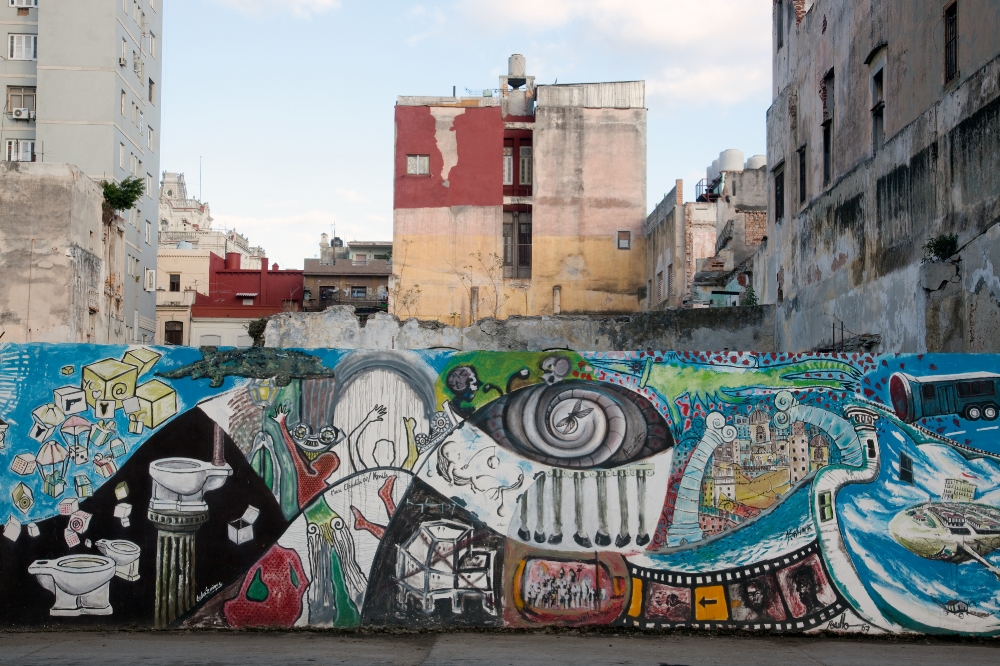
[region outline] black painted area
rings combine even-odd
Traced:
[[[176,418],[147,440],[118,471],[91,497],[80,502],[80,509],[94,515],[88,528],[77,547],[68,548],[63,535],[70,518],[61,515],[39,523],[40,536],[31,538],[24,527],[16,543],[0,537],[0,620],[6,627],[151,627],[153,622],[155,591],[157,531],[146,517],[153,484],[148,472],[150,463],[161,458],[185,457],[211,461],[214,423],[205,413],[196,408]],[[222,487],[205,495],[211,519],[196,532],[196,580],[198,594],[216,584],[226,585],[239,578],[278,540],[288,524],[273,496],[229,436],[225,438],[225,459],[234,471]],[[115,576],[111,581],[110,598],[113,614],[109,616],[50,617],[49,612],[55,598],[26,570],[34,560],[56,558],[71,554],[100,554],[95,543],[100,539],[125,539],[140,545],[140,579],[131,583]],[[241,517],[249,504],[261,511],[254,527],[254,539],[238,546],[228,539],[228,523]],[[123,481],[129,485],[129,496],[123,500],[133,506],[130,524],[126,529],[114,515],[116,486]],[[94,545],[87,549],[85,539],[90,539]],[[63,497],[73,497],[71,489]]]

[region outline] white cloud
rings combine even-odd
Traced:
[[[752,96],[769,93],[771,73],[771,0],[507,0],[503,3],[478,0],[455,0],[459,16],[481,29],[503,24],[511,16],[528,15],[532,18],[518,28],[536,38],[557,35],[564,44],[563,54],[568,59],[601,43],[613,57],[642,55],[649,62],[670,63],[655,74],[647,74],[649,95],[664,99],[700,103],[735,104]],[[559,71],[542,72],[538,57],[529,57],[529,68],[542,75],[560,75]],[[550,54],[548,65],[578,72],[574,62],[559,62]]]
[[[245,13],[255,15],[267,13],[272,14],[282,11],[291,11],[293,15],[302,18],[307,18],[316,14],[339,8],[341,4],[341,0],[284,0],[278,3],[271,0],[215,0],[215,1]]]

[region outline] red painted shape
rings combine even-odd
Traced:
[[[382,501],[390,518],[394,515],[396,508],[392,495],[396,478],[395,476],[389,476],[384,483],[378,492],[378,496]]]
[[[355,519],[354,529],[367,531],[380,541],[385,533],[386,529],[384,526],[378,525],[371,522],[366,519],[359,509],[352,505],[350,509]]]
[[[260,627],[291,628],[302,612],[302,598],[309,583],[298,555],[295,551],[275,545],[264,556],[246,575],[238,596],[224,604],[225,617],[232,628]],[[252,601],[247,598],[247,592],[258,572],[263,583],[267,588],[267,597],[262,601]],[[298,581],[295,586],[292,575],[293,570]]]
[[[283,441],[296,468],[298,499],[299,507],[302,508],[315,497],[326,489],[326,479],[334,471],[339,468],[340,462],[339,456],[331,451],[325,452],[312,461],[307,462],[295,444],[288,431],[286,422],[287,416],[284,412],[278,411],[273,418],[279,425]]]
[[[397,106],[395,114],[397,136],[394,181],[394,209],[464,206],[502,206],[503,130],[499,107],[467,108],[455,117],[451,131],[455,132],[458,151],[458,161],[448,174],[442,174],[444,159],[436,141],[436,122],[429,107],[413,107]],[[429,155],[430,176],[410,175],[406,173],[407,155]]]

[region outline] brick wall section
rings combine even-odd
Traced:
[[[745,241],[748,246],[755,246],[760,244],[766,234],[767,226],[767,215],[766,211],[745,212]]]

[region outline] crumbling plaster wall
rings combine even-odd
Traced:
[[[265,346],[286,348],[415,349],[446,348],[460,350],[532,351],[583,348],[598,351],[633,349],[703,350],[746,349],[764,352],[775,351],[773,307],[697,309],[677,309],[609,318],[563,316],[555,317],[513,317],[505,320],[483,319],[465,329],[410,319],[402,322],[393,315],[377,314],[367,320],[366,326],[361,327],[350,306],[334,306],[321,313],[287,313],[269,319],[265,333]]]
[[[88,304],[90,292],[102,292],[102,192],[100,187],[72,165],[40,163],[0,162],[0,322],[4,342],[107,342],[106,320],[95,315],[92,329]]]
[[[777,341],[782,350],[805,350],[830,342],[831,324],[844,322],[846,334],[880,334],[883,351],[990,351],[1000,348],[995,315],[1000,294],[987,240],[1000,216],[1000,174],[989,166],[1000,149],[1000,60],[993,59],[978,71],[967,69],[984,58],[983,30],[995,35],[1000,25],[1000,7],[971,2],[962,4],[961,70],[972,74],[943,90],[941,66],[931,61],[941,53],[925,45],[941,43],[941,19],[920,4],[885,2],[815,3],[775,60],[776,97],[768,113],[768,165],[785,170],[785,219],[775,224],[773,176],[769,188],[768,251],[754,263],[766,266],[766,280],[761,281],[763,302],[777,303]],[[870,67],[862,61],[885,41],[886,111],[886,143],[872,156]],[[921,263],[927,238],[955,232],[961,249],[957,274],[944,291],[926,281],[940,270]],[[816,87],[830,67],[836,68],[833,178],[829,187],[822,184],[822,103]],[[807,149],[807,203],[799,205],[796,150]],[[913,63],[913,50],[933,52]]]

